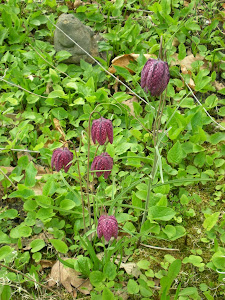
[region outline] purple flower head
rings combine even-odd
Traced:
[[[60,171],[63,166],[66,173],[67,173],[72,164],[71,162],[69,165],[69,162],[73,160],[73,154],[68,148],[64,147],[65,148],[59,148],[54,150],[51,161],[51,165],[52,169],[55,165],[55,169],[58,171]]]
[[[102,215],[101,215],[98,222],[97,230],[97,234],[99,239],[103,236],[104,236],[105,240],[108,241],[112,238],[111,237],[117,238],[118,234],[118,223],[115,217],[114,216]]]
[[[104,178],[107,179],[111,172],[113,165],[113,159],[109,154],[105,152],[100,155],[95,157],[92,163],[91,167],[91,171],[95,171],[93,170],[99,171],[103,170],[107,170],[109,171],[101,172],[96,172],[97,177],[100,177],[104,172]]]
[[[147,61],[142,70],[141,75],[141,86],[147,93],[148,89],[150,91],[152,96],[159,96],[166,88],[168,84],[170,77],[168,63],[161,60],[153,59],[152,58]]]
[[[102,117],[98,119],[93,121],[92,125],[91,132],[92,139],[95,145],[96,141],[97,140],[100,145],[102,145],[106,142],[107,136],[109,141],[112,145],[113,141],[113,130],[112,121]]]

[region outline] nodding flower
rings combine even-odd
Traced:
[[[159,96],[166,88],[168,84],[170,77],[168,63],[164,61],[151,58],[147,61],[142,70],[141,75],[141,86],[146,92],[149,90],[152,96]]]
[[[73,160],[73,154],[68,148],[64,147],[63,148],[59,148],[54,150],[51,161],[51,165],[52,169],[55,165],[55,169],[58,171],[59,171],[63,168],[65,169],[63,170],[67,173],[72,164],[73,163],[69,163]]]
[[[96,172],[97,177],[100,177],[104,172],[104,178],[107,179],[111,172],[113,165],[113,159],[109,154],[105,152],[100,155],[95,157],[92,163],[91,167],[91,171],[99,171],[101,172]],[[108,171],[103,171],[106,170]]]
[[[105,239],[107,241],[109,241],[112,237],[117,238],[118,234],[118,223],[115,217],[114,216],[102,215],[101,215],[98,222],[97,231],[97,233],[99,240],[103,235]]]
[[[112,121],[101,117],[101,118],[94,120],[92,124],[91,133],[92,139],[95,145],[97,139],[97,142],[101,145],[102,145],[106,142],[107,136],[109,141],[112,145],[113,141],[113,130]]]

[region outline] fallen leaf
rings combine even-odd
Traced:
[[[132,275],[137,278],[142,274],[136,263],[128,262],[130,263],[121,263],[120,268],[124,268],[126,272],[128,275]]]
[[[42,269],[49,268],[50,268],[54,265],[56,261],[54,260],[55,261],[45,259],[41,259],[39,263],[40,264]]]
[[[216,89],[218,91],[224,88],[225,88],[225,85],[223,83],[216,81],[215,80],[212,84]]]
[[[129,70],[128,66],[130,63],[131,62],[137,60],[137,59],[140,55],[141,54],[137,54],[131,53],[133,54],[124,54],[120,56],[118,56],[113,59],[111,64],[112,64],[110,68],[109,67],[109,72],[113,74],[117,71],[116,70],[114,67],[115,66],[119,66],[125,68],[132,74],[134,73],[130,68]],[[144,54],[144,55],[146,59],[152,58],[156,58],[157,57],[153,54]]]
[[[138,97],[134,96],[130,99],[126,100],[122,102],[124,104],[130,108],[130,114],[133,116],[135,116],[133,104],[133,102],[138,102],[137,98]]]
[[[61,135],[64,142],[66,142],[66,135],[65,134],[62,128],[58,119],[54,118],[53,121],[55,128],[55,129],[59,131]],[[66,143],[65,146],[66,147],[68,147],[68,143]]]
[[[174,53],[172,56],[173,60],[171,62],[171,66],[178,65],[180,65],[182,73],[185,72],[187,72],[188,70],[192,70],[192,68],[191,64],[196,61],[202,61],[205,63],[199,68],[202,69],[206,69],[210,67],[207,62],[204,58],[204,57],[198,54],[195,56],[192,54],[186,56],[183,60],[179,60],[178,57],[178,53]],[[183,73],[185,74],[187,73]]]
[[[49,287],[53,287],[56,283],[61,283],[66,289],[69,293],[73,293],[73,287],[75,288],[82,293],[86,295],[90,294],[91,289],[92,291],[92,286],[89,280],[90,279],[84,279],[80,277],[81,275],[82,274],[73,269],[65,266],[60,262],[58,260],[53,266],[51,271],[50,278],[48,282]],[[64,258],[64,260],[65,260],[69,258]]]

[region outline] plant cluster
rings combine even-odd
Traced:
[[[5,299],[42,299],[48,297],[55,299],[65,299],[65,292],[90,295],[90,299],[180,299],[223,299],[225,286],[224,176],[225,172],[225,136],[224,127],[225,105],[224,7],[221,1],[202,0],[148,1],[142,0],[84,1],[76,7],[78,1],[28,1],[11,0],[0,3],[0,217],[0,298]],[[72,13],[84,23],[100,33],[99,50],[106,52],[106,61],[99,57],[93,66],[82,60],[79,65],[69,65],[64,62],[71,54],[66,51],[54,52],[53,36],[57,19],[61,13]],[[57,282],[61,283],[59,287],[53,288]]]

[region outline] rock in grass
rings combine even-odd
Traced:
[[[69,39],[63,32],[65,32],[70,38],[76,42],[85,50],[94,57],[99,55],[97,42],[97,38],[95,35],[93,30],[89,27],[85,25],[78,19],[72,14],[67,14],[63,13],[59,18],[57,22],[57,26],[61,29],[56,29],[54,35],[54,47],[57,52],[63,50],[68,51],[72,56],[64,61],[66,63],[70,63],[79,64],[81,59],[82,59],[89,63],[94,63],[94,61],[82,50]]]

